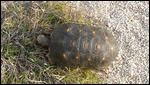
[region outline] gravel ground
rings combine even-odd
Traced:
[[[75,1],[77,2],[71,1],[74,5],[75,9],[81,9],[85,10],[86,14],[91,17],[97,20],[104,22],[108,25],[108,30],[110,30],[114,35],[117,39],[120,49],[119,54],[116,61],[106,70],[106,74],[100,73],[99,73],[102,78],[103,80],[104,78],[104,82],[111,83],[121,83],[125,84],[127,83],[134,84],[132,83],[139,84],[149,83],[149,2],[147,1],[98,1]]]
[[[98,23],[103,22],[108,25],[108,30],[110,30],[116,38],[119,45],[119,50],[120,48],[119,54],[116,61],[107,69],[104,71],[107,73],[99,73],[104,82],[109,83],[121,83],[140,84],[149,83],[149,2],[147,1],[120,1],[74,1],[70,2],[73,3],[76,10],[77,9],[83,9],[87,15],[91,17],[95,20],[101,21],[99,22],[95,22]],[[1,2],[1,7],[5,4]]]

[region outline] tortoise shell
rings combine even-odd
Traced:
[[[73,23],[66,23],[59,25],[55,28],[50,37],[51,37],[50,46],[50,52],[52,61],[57,65],[62,66],[73,66],[77,67],[78,66],[88,68],[102,69],[107,66],[113,61],[114,61],[118,53],[118,49],[117,44],[112,34],[108,32],[105,28],[97,27],[90,26],[81,24]]]

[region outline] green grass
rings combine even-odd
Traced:
[[[55,67],[50,65],[46,56],[47,52],[48,54],[48,50],[49,49],[40,47],[37,43],[36,38],[39,34],[48,33],[50,34],[53,29],[55,26],[64,22],[76,22],[84,24],[91,24],[90,19],[89,21],[85,21],[85,17],[82,13],[81,10],[76,11],[72,9],[72,5],[68,2],[37,2],[33,1],[35,2],[24,3],[26,4],[21,4],[13,2],[9,2],[9,5],[8,5],[2,9],[1,14],[1,23],[2,21],[1,28],[1,79],[1,83],[4,84],[36,84],[40,83],[44,84],[63,83],[79,84],[96,83],[102,83],[99,78],[92,70],[83,70],[79,68],[71,70],[72,69],[65,68],[67,69],[62,69],[59,67]]]

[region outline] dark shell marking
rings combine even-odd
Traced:
[[[87,67],[99,69],[103,69],[104,67],[109,65],[112,61],[114,61],[117,56],[118,52],[118,48],[115,40],[112,34],[107,31],[107,30],[103,28],[90,26],[81,24],[71,23],[66,23],[60,25],[55,28],[51,35],[51,39],[50,48],[51,58],[55,63],[56,64],[60,66],[78,66],[87,68]]]

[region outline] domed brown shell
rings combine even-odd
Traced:
[[[113,61],[114,61],[118,54],[118,49],[117,44],[112,34],[108,32],[105,28],[97,27],[90,26],[81,24],[73,23],[67,23],[59,25],[58,25],[54,30],[51,35],[50,50],[51,58],[55,63],[56,64],[60,66],[73,66],[77,67],[77,66],[81,67],[90,68],[102,69],[107,66]]]

